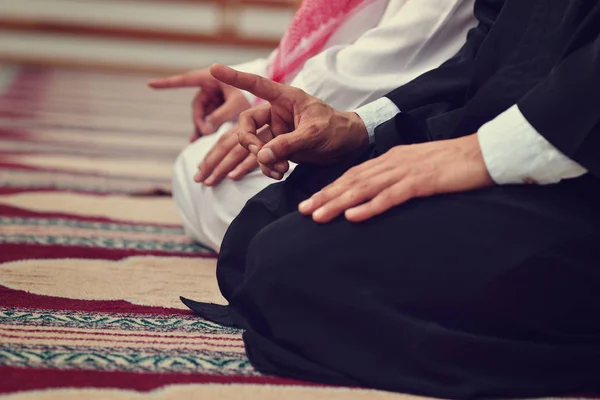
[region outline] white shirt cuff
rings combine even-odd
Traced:
[[[491,121],[483,125],[478,132],[479,143],[486,166],[491,177],[498,184],[520,184],[524,183],[545,184],[554,184],[564,179],[575,178],[588,172],[583,167],[563,154],[549,142],[528,122],[516,104],[506,111]]]
[[[400,112],[399,108],[387,97],[383,97],[356,109],[355,111],[364,123],[368,133],[369,139],[369,143],[374,143],[374,132],[376,127],[392,118]]]

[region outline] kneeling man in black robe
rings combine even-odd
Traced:
[[[189,302],[201,315],[245,328],[245,346],[252,365],[262,372],[330,384],[355,385],[445,398],[543,396],[600,392],[600,4],[595,0],[476,0],[475,12],[480,24],[469,33],[467,43],[453,59],[377,101],[352,112],[338,111],[298,90],[220,66],[213,66],[212,75],[225,83],[247,90],[269,102],[241,115],[238,126],[239,142],[256,156],[264,173],[279,179],[290,161],[301,164],[285,182],[271,185],[249,201],[226,233],[216,269],[220,287],[230,304],[227,309]],[[267,125],[275,137],[265,144],[259,140],[255,132]]]

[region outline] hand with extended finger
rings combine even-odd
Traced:
[[[148,82],[149,86],[156,89],[164,89],[190,87],[199,87],[200,89],[194,99],[192,104],[193,120],[195,128],[195,132],[190,139],[191,142],[203,135],[213,134],[224,122],[236,119],[241,112],[249,108],[250,104],[240,90],[231,86],[224,84],[213,78],[208,69],[190,71],[186,73],[169,77],[153,79]]]
[[[368,144],[368,134],[362,121],[355,113],[337,111],[318,99],[307,94],[301,90],[280,84],[253,74],[239,72],[222,65],[213,65],[210,70],[212,75],[221,82],[250,92],[269,103],[246,111],[240,114],[237,129],[239,143],[256,156],[264,174],[279,180],[288,169],[288,160],[298,163],[310,163],[323,164],[334,163],[348,154]],[[257,137],[257,131],[267,124],[273,134],[273,139],[266,142]]]

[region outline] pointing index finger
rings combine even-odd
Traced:
[[[289,89],[284,85],[275,82],[269,79],[256,75],[237,71],[224,65],[215,64],[210,67],[210,72],[214,78],[224,83],[249,92],[260,98],[270,102],[278,101],[281,97],[289,94]]]
[[[202,70],[198,71],[191,71],[181,74],[167,77],[152,79],[147,82],[149,86],[156,89],[188,87],[196,87],[206,83],[207,80],[210,76],[206,70]]]

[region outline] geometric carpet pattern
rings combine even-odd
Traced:
[[[11,399],[166,399],[196,398],[217,399],[407,399],[413,396],[349,388],[334,388],[262,375],[252,368],[245,355],[241,331],[199,319],[180,303],[178,296],[223,303],[215,279],[215,253],[191,240],[184,234],[169,194],[171,165],[191,134],[190,104],[194,90],[154,92],[145,87],[147,76],[7,65],[0,67],[0,397]]]

